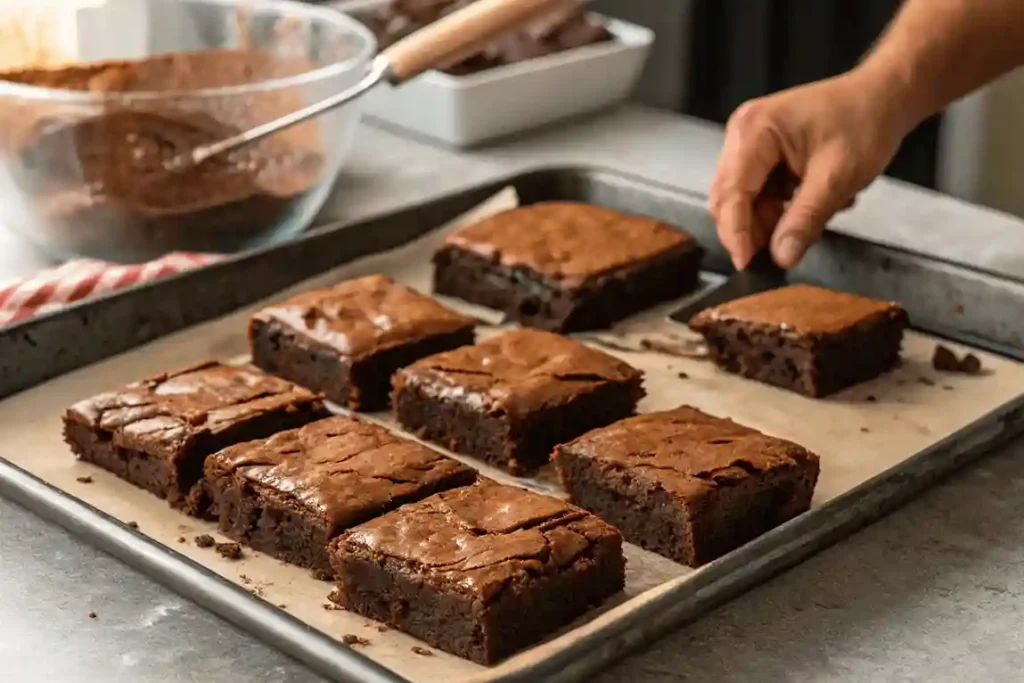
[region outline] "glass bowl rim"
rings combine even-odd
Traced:
[[[280,9],[281,16],[298,16],[333,25],[359,38],[362,44],[356,54],[341,60],[295,75],[256,81],[239,85],[189,90],[140,91],[125,92],[121,91],[94,92],[45,87],[0,80],[0,98],[16,98],[27,101],[79,104],[129,103],[166,100],[201,99],[262,93],[308,85],[345,73],[361,65],[368,65],[377,48],[376,38],[372,31],[360,21],[336,9],[290,0],[266,0],[251,6],[254,11]],[[217,5],[228,7],[244,7],[238,0],[184,0],[194,4]],[[166,3],[172,0],[159,0]]]

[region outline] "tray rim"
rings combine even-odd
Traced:
[[[562,681],[584,680],[589,673],[673,628],[698,616],[884,515],[959,466],[977,458],[998,443],[1024,431],[1024,393],[949,436],[822,505],[686,576],[679,584],[648,601],[628,618],[609,622],[552,656],[512,672],[488,678],[489,683],[512,683],[541,680]],[[79,536],[333,680],[355,680],[370,683],[400,683],[406,679],[232,583],[167,546],[127,529],[104,513],[0,457],[0,494]],[[431,198],[421,204],[401,206],[356,220],[330,223],[289,242],[231,256],[210,266],[82,301],[55,312],[0,330],[0,335],[17,333],[56,318],[77,315],[105,302],[253,261],[297,242],[312,242],[326,234],[371,224],[422,206],[441,206],[460,197],[495,191],[540,176],[566,174],[587,180],[604,176],[638,185],[650,193],[703,204],[706,195],[602,166],[546,164],[522,169]],[[1024,279],[844,233],[830,233],[825,241],[848,240],[1005,282],[1024,285]],[[969,343],[1001,355],[1016,355],[971,339]],[[706,270],[728,273],[707,263]],[[131,346],[107,354],[110,358]],[[169,329],[152,339],[172,333]]]

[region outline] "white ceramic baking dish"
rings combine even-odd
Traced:
[[[382,85],[366,96],[364,113],[373,119],[413,132],[449,146],[465,148],[576,116],[596,111],[625,100],[636,84],[654,40],[654,31],[627,22],[600,17],[616,39],[465,76],[454,76],[433,70],[397,88]],[[360,1],[335,3],[336,7],[356,14],[381,3]]]

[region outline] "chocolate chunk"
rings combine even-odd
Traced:
[[[226,543],[220,543],[216,544],[216,550],[223,558],[234,560],[242,559],[243,553],[240,543],[228,542]]]
[[[344,634],[342,637],[342,642],[346,645],[350,647],[358,645],[361,646],[366,646],[371,644],[369,640],[365,638],[352,634]]]
[[[960,371],[966,374],[977,374],[981,372],[982,368],[980,359],[972,353],[968,353],[960,362]]]
[[[955,372],[959,371],[960,363],[955,353],[949,348],[940,344],[935,347],[932,360],[932,365],[934,369],[948,372]]]
[[[216,543],[215,539],[211,536],[207,534],[202,534],[194,538],[195,545],[200,548],[208,548],[213,547]]]
[[[956,353],[947,347],[937,344],[932,359],[932,364],[935,369],[947,372],[970,374],[979,374],[983,368],[980,360],[974,353],[968,353],[961,359],[957,357]]]

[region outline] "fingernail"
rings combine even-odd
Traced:
[[[788,235],[780,238],[775,246],[773,252],[775,260],[781,267],[788,268],[794,266],[798,263],[804,252],[804,243],[797,236]]]

